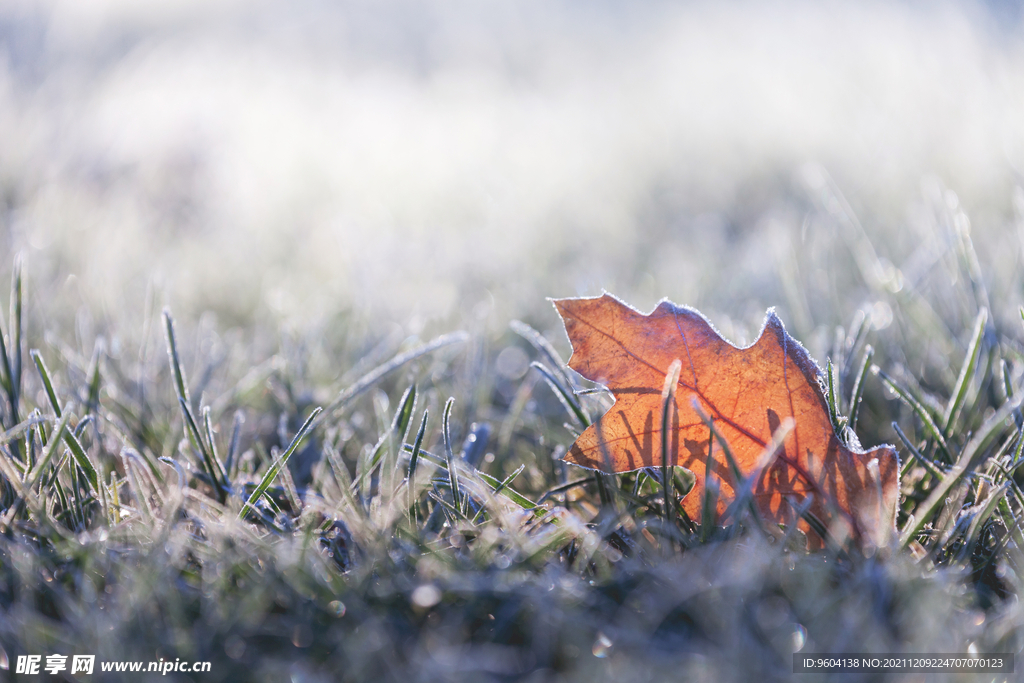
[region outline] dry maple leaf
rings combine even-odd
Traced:
[[[687,467],[696,477],[695,486],[682,502],[691,519],[700,520],[710,431],[704,419],[710,417],[717,433],[728,442],[743,477],[756,473],[754,500],[764,520],[790,525],[796,521],[807,532],[807,523],[795,519],[794,505],[813,494],[810,511],[827,525],[843,518],[854,535],[876,545],[884,545],[894,527],[899,490],[899,463],[895,449],[887,444],[863,452],[846,446],[835,434],[819,380],[824,374],[800,343],[788,335],[774,311],[769,310],[757,342],[740,349],[724,339],[698,311],[663,300],[651,314],[644,315],[607,294],[600,297],[554,300],[574,349],[568,365],[586,378],[605,385],[615,395],[615,405],[577,439],[565,459],[578,465],[607,472],[620,472],[662,465],[662,389],[674,359],[682,362],[675,394],[677,413],[669,439],[670,464]],[[713,449],[712,472],[720,480],[719,515],[725,512],[738,487],[720,447]],[[782,425],[792,426],[778,449],[765,453],[774,435],[782,436]],[[812,546],[819,548],[822,540],[813,532],[808,534]]]

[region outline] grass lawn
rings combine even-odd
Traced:
[[[560,461],[577,432],[611,405],[610,396],[565,368],[556,316],[539,303],[535,318],[552,331],[550,339],[523,321],[510,321],[504,330],[379,341],[334,334],[280,336],[278,352],[258,359],[240,336],[154,312],[149,333],[160,352],[117,350],[109,340],[26,334],[28,272],[16,265],[4,327],[2,472],[3,512],[0,540],[0,638],[9,667],[25,654],[95,654],[98,661],[210,661],[210,672],[166,674],[184,680],[621,680],[790,678],[793,652],[1019,653],[1022,634],[1018,601],[1023,495],[1016,474],[1022,461],[1020,394],[1022,322],[1016,312],[991,312],[981,265],[960,213],[950,210],[952,235],[916,283],[897,270],[877,283],[880,300],[834,331],[829,357],[836,369],[837,414],[845,417],[860,394],[856,431],[866,446],[894,440],[901,454],[902,493],[895,530],[887,546],[865,550],[853,539],[833,538],[822,551],[810,552],[799,528],[767,533],[746,514],[666,525],[660,469],[605,476]],[[346,360],[341,374],[325,380],[321,370],[327,357]]]
[[[141,681],[475,681],[1018,680],[1020,673],[793,673],[794,653],[1018,655],[1024,650],[1024,414],[1024,214],[1019,17],[997,3],[931,12],[905,6],[791,3],[792,15],[756,1],[743,11],[694,3],[523,4],[519,9],[391,0],[374,7],[301,1],[289,8],[194,2],[146,15],[120,3],[16,3],[0,15],[0,301],[0,480],[0,680]],[[606,475],[564,461],[576,437],[613,406],[611,393],[567,368],[571,345],[549,297],[597,296],[605,289],[646,313],[663,297],[700,309],[728,340],[752,343],[770,306],[831,377],[830,416],[846,441],[897,448],[901,491],[889,539],[875,547],[819,522],[800,498],[801,525],[774,526],[745,509],[687,519],[659,467]],[[73,672],[73,656],[95,655],[93,673]],[[688,491],[692,475],[675,469],[672,490]],[[826,538],[822,550],[807,550],[813,528]]]

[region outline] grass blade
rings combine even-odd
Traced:
[[[330,443],[324,443],[324,450],[338,486],[341,496],[340,500],[335,503],[337,509],[347,506],[349,512],[360,517],[364,512],[362,507],[357,503],[353,493],[354,485],[347,469],[340,455]]]
[[[760,515],[754,500],[754,490],[764,471],[772,466],[784,446],[785,440],[795,427],[795,422],[792,418],[786,417],[773,434],[771,440],[765,446],[758,458],[754,467],[748,475],[741,480],[734,499],[724,514],[727,519],[730,514],[734,514],[747,507],[755,524],[760,531],[765,531]],[[724,439],[718,434],[719,441],[724,443]]]
[[[948,462],[952,463],[954,459],[947,445],[942,432],[923,405],[908,391],[900,386],[895,380],[875,365],[872,369],[886,385],[904,401],[909,405],[922,421]]]
[[[836,369],[829,358],[826,365],[826,400],[828,407],[830,419],[834,430],[836,434],[841,436],[844,432],[845,420],[841,415],[841,410],[839,394],[837,388]]]
[[[177,350],[173,319],[169,309],[165,308],[163,312],[163,316],[169,361],[177,397],[189,407],[191,406],[191,402],[186,381],[181,365],[179,355]]]
[[[521,464],[515,471],[500,482],[498,486],[492,487],[492,494],[496,495],[500,493],[525,470],[526,464]],[[471,521],[475,525],[482,514],[483,514],[485,507],[482,506]]]
[[[48,370],[40,353],[37,349],[31,349],[29,353],[36,366],[42,381],[47,396],[57,418],[60,419],[61,415],[61,409],[58,402]]]
[[[392,433],[398,437],[400,442],[404,442],[407,436],[415,406],[417,395],[416,387],[414,383],[404,392],[400,401],[400,405],[399,409],[396,413],[392,427]]]
[[[587,476],[552,487],[545,491],[538,500],[538,503],[542,503],[550,497],[567,491],[579,486],[584,486],[595,481],[594,476]]]
[[[1008,482],[1003,484],[991,492],[987,498],[976,506],[976,513],[967,532],[967,544],[965,550],[972,549],[984,523],[989,517],[1010,488],[1010,483]]]
[[[672,428],[673,422],[678,423],[678,413],[675,396],[681,368],[681,360],[675,359],[671,363],[666,376],[662,396],[661,437],[662,461],[661,469],[664,494],[664,513],[666,525],[671,530],[674,526],[674,501],[672,481],[670,474],[670,468],[674,468],[676,459],[675,454],[670,453],[670,432]]]
[[[919,451],[911,442],[899,426],[897,422],[893,421],[892,426],[897,435],[910,454],[938,479],[941,479],[945,474],[934,462],[923,455]],[[913,461],[908,460],[908,465]],[[901,477],[905,473],[901,471]]]
[[[976,454],[994,430],[1000,426],[1019,405],[1020,401],[1016,400],[1004,404],[997,412],[988,419],[966,445],[954,467],[943,476],[940,482],[914,511],[912,521],[902,532],[900,543],[901,547],[906,547],[918,534],[927,522],[946,501],[950,491],[966,473]]]
[[[238,515],[238,519],[243,519],[249,510],[255,510],[255,504],[277,477],[281,468],[287,465],[287,461],[295,451],[302,440],[312,428],[315,419],[322,412],[322,408],[316,407],[294,437],[288,447],[278,460],[272,464],[250,496],[243,505]]]
[[[93,353],[87,373],[87,383],[88,392],[87,397],[86,412],[93,413],[99,408],[99,396],[101,381],[101,362],[105,347],[102,337],[95,342]]]
[[[84,471],[89,482],[93,487],[94,491],[98,491],[99,481],[97,470],[86,452],[73,432],[64,430],[63,437],[79,467]],[[70,411],[70,404],[66,409]]]
[[[989,311],[983,307],[978,313],[965,359],[946,410],[943,416],[941,427],[944,435],[949,436],[966,398],[967,393],[978,368],[978,362],[981,352],[985,326]]]
[[[443,414],[442,421],[442,430],[447,466],[449,474],[449,481],[451,486],[454,505],[456,509],[462,511],[462,503],[459,489],[458,474],[458,469],[455,460],[452,447],[450,433],[450,416],[454,402],[454,398],[449,398],[446,403]]]
[[[201,434],[196,420],[192,412],[189,392],[185,375],[182,369],[176,343],[173,319],[169,309],[164,308],[163,316],[169,363],[180,407],[182,411],[186,434],[194,449],[200,453],[204,466],[217,494],[218,502],[223,503],[227,500],[228,488],[224,474],[223,466],[214,460]]]
[[[519,320],[513,320],[509,325],[510,329],[525,340],[547,359],[551,367],[562,379],[566,386],[572,386],[572,381],[568,374],[563,370],[565,363],[561,358],[557,351],[545,337],[531,326]]]
[[[393,438],[398,437],[400,443],[404,441],[415,404],[416,396],[415,384],[403,393],[399,408],[394,416],[390,427],[379,439],[365,465],[361,470],[359,481],[360,489],[364,488],[367,478],[372,476],[374,471],[384,458],[388,444]]]
[[[222,482],[229,488],[230,484],[225,467],[220,461],[215,442],[211,416],[211,407],[205,406],[202,411],[204,423],[204,428],[206,439],[210,449],[211,458],[214,465]]]
[[[413,511],[414,518],[416,513],[416,500],[414,484],[416,471],[422,443],[425,433],[429,415],[429,411],[425,409],[417,433],[413,447],[411,452],[407,478],[409,495],[409,506]]]
[[[713,448],[715,433],[713,429],[709,429],[708,455],[705,464],[704,494],[702,502],[700,542],[705,543],[709,541],[717,523],[717,505],[719,490],[719,482],[714,478],[713,463]]]
[[[565,387],[546,365],[535,361],[531,363],[531,367],[539,371],[572,417],[585,427],[590,426],[591,422],[582,407],[576,399],[575,395]]]
[[[74,458],[85,474],[94,491],[98,492],[99,482],[96,468],[73,432],[62,429],[62,435]],[[30,355],[36,366],[42,381],[45,391],[57,418],[61,420],[62,414],[50,375],[38,350],[30,350]],[[64,411],[70,411],[70,403],[65,407]]]
[[[220,503],[224,503],[227,496],[227,491],[219,476],[217,468],[213,462],[210,453],[205,445],[194,418],[184,398],[179,397],[179,403],[183,414],[185,425],[185,430],[191,444],[201,455],[203,466],[213,485]]]
[[[500,492],[523,509],[534,512],[536,516],[540,517],[547,513],[547,510],[520,493],[516,491],[509,486],[505,486]],[[419,454],[421,459],[425,460],[437,467],[446,468],[446,461],[443,457],[421,449]],[[473,473],[494,489],[502,483],[497,478],[482,471],[477,470]],[[403,447],[408,452],[412,452],[412,446]]]
[[[47,443],[44,451],[38,462],[31,472],[25,477],[25,481],[27,488],[32,489],[57,451],[67,427],[71,413],[69,404],[54,429]]]
[[[26,420],[0,434],[0,446],[9,443],[17,439],[23,435],[30,429],[38,425],[41,425],[51,421],[51,418],[40,415],[37,411],[33,411]]]
[[[13,372],[3,329],[2,320],[2,314],[0,314],[0,367],[3,371],[3,375],[0,379],[0,384],[7,395],[9,405],[12,415],[12,425],[17,423],[17,419],[14,415],[16,402],[16,394],[13,381]]]
[[[849,405],[850,407],[849,426],[852,430],[856,431],[857,422],[864,384],[864,379],[871,364],[874,354],[874,350],[871,345],[867,345],[865,349],[864,355],[857,372],[851,392]]]
[[[232,433],[229,445],[225,466],[227,481],[229,485],[235,473],[234,471],[236,466],[240,442],[242,425],[245,421],[244,414],[241,410],[237,410],[234,415],[233,420]]]

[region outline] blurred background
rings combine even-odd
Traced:
[[[186,320],[211,311],[222,328],[263,320],[305,327],[344,311],[415,334],[475,324],[500,332],[516,316],[550,332],[560,326],[545,298],[612,292],[645,311],[663,297],[702,308],[729,337],[749,342],[770,304],[821,359],[833,329],[862,309],[882,328],[891,316],[887,301],[908,282],[917,289],[969,234],[995,308],[1013,315],[1019,294],[1021,175],[1024,165],[1024,48],[1020,10],[1012,3],[693,2],[424,0],[245,2],[234,1],[8,0],[0,5],[0,250],[0,269],[9,274],[14,253],[23,254],[31,280],[31,308],[50,325],[83,308],[117,330],[139,329],[165,303]]]

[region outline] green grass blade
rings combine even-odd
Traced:
[[[676,402],[676,389],[681,368],[681,360],[675,359],[671,363],[666,375],[662,395],[661,436],[661,448],[662,462],[661,466],[664,501],[664,513],[666,525],[671,530],[674,526],[674,500],[671,470],[675,464],[676,458],[675,454],[670,453],[670,433],[673,428],[673,421],[678,424],[678,412]]]
[[[577,400],[575,396],[567,387],[563,386],[559,379],[543,364],[536,361],[531,363],[531,367],[539,371],[571,416],[584,426],[590,426],[591,422],[589,418]]]
[[[567,491],[578,486],[584,486],[595,481],[594,476],[588,476],[567,482],[550,488],[545,491],[538,500],[538,503],[542,503],[550,497]]]
[[[80,419],[73,430],[73,434],[78,438],[83,434],[90,423],[94,422],[94,417],[91,415],[87,415]]]
[[[525,464],[521,464],[516,470],[500,482],[498,486],[493,487],[493,494],[499,494],[513,481],[524,471],[526,466]]]
[[[40,353],[37,349],[31,349],[29,353],[36,366],[42,381],[48,399],[58,419],[61,417],[61,410],[55,393],[50,375],[42,357]]]
[[[410,457],[407,479],[408,483],[409,500],[408,504],[414,515],[416,512],[416,500],[414,484],[416,471],[429,415],[429,411],[425,409],[422,416]]]
[[[448,502],[440,495],[439,495],[433,491],[428,492],[428,496],[438,503],[445,512],[447,517],[452,524],[461,519],[466,519],[466,517],[462,510]]]
[[[936,477],[940,479],[946,475],[934,462],[923,455],[919,451],[911,442],[900,427],[897,422],[893,421],[892,426],[898,437],[911,455]],[[908,465],[913,461],[908,458]],[[900,473],[902,478],[903,472]]]
[[[714,478],[713,463],[713,447],[715,435],[713,427],[709,424],[709,433],[708,454],[705,463],[704,495],[702,500],[701,521],[701,543],[707,543],[710,539],[717,524],[717,502],[719,491],[719,482]]]
[[[336,502],[336,507],[340,509],[343,505],[348,507],[348,511],[354,515],[362,515],[364,511],[356,501],[353,493],[354,485],[347,468],[340,455],[330,443],[324,443],[324,450],[338,486],[342,498]]]
[[[0,313],[0,368],[3,372],[0,378],[0,385],[7,395],[8,402],[13,414],[13,408],[16,398],[13,381],[13,373],[4,332],[2,318],[2,313]]]
[[[543,514],[547,511],[523,495],[511,488],[509,485],[501,486],[501,482],[496,478],[484,472],[478,470],[477,475],[481,478],[496,491],[501,487],[500,493],[506,496],[524,510],[538,512],[538,514]]]
[[[282,487],[293,511],[297,513],[303,509],[303,504],[298,494],[297,488],[290,471],[281,461],[281,454],[278,454],[275,458],[275,464],[277,465],[278,475],[281,481]],[[277,450],[272,449],[272,454]]]
[[[88,393],[86,410],[91,413],[96,411],[99,407],[99,395],[101,383],[101,366],[102,356],[104,352],[104,346],[102,338],[97,340],[87,373],[87,383]]]
[[[966,398],[967,393],[978,368],[978,362],[981,352],[985,326],[988,316],[987,308],[981,308],[975,321],[971,339],[960,373],[942,419],[941,429],[944,435],[949,436]]]
[[[38,425],[42,425],[50,421],[50,418],[43,416],[36,411],[32,412],[27,419],[0,434],[0,445],[7,444],[21,437],[30,429]]]
[[[861,362],[858,368],[852,389],[849,403],[850,409],[849,424],[850,428],[856,431],[857,423],[864,385],[864,380],[874,355],[874,350],[871,345],[867,345]]]
[[[525,470],[526,464],[521,464],[515,471],[500,482],[498,486],[493,487],[492,493],[496,495],[500,493]],[[472,521],[475,525],[483,513],[485,508],[482,506],[473,519]]]
[[[217,450],[212,423],[211,412],[210,406],[204,406],[202,411],[206,441],[209,447],[212,460],[217,470],[222,482],[229,485],[226,468],[221,461]]]
[[[831,358],[828,358],[826,365],[826,400],[833,428],[837,435],[842,433],[842,427],[840,423],[841,415],[841,408],[839,404],[839,398],[836,385],[836,370],[832,363]]]
[[[89,482],[93,487],[94,491],[98,491],[99,484],[99,480],[96,468],[81,444],[72,431],[65,430],[63,436],[65,441],[78,465],[84,471]],[[70,405],[65,410],[70,410]]]
[[[1010,483],[1004,483],[990,493],[988,497],[981,503],[976,506],[976,512],[967,533],[967,548],[972,548],[977,539],[983,525],[994,511],[1000,501],[1005,495],[1010,487]]]
[[[227,492],[221,480],[217,469],[199,431],[198,426],[185,399],[179,396],[179,402],[183,415],[186,433],[192,446],[200,453],[203,466],[213,485],[220,503],[225,503]]]
[[[1024,431],[1019,431],[1016,445],[1014,455],[1009,466],[1011,472],[1021,465],[1024,461],[1022,458],[1022,452],[1024,452]]]
[[[360,489],[364,487],[366,479],[371,476],[378,465],[384,458],[389,442],[398,436],[400,444],[404,439],[407,433],[410,420],[415,403],[416,395],[415,384],[403,394],[398,411],[394,415],[390,428],[382,434],[360,472],[359,481]]]
[[[173,319],[169,309],[165,308],[163,312],[163,316],[169,362],[176,392],[178,399],[190,407],[191,403],[186,380],[181,365],[176,343]]]
[[[525,510],[534,512],[539,517],[547,513],[547,510],[520,493],[516,491],[509,486],[505,486],[501,493]],[[420,458],[439,468],[446,468],[445,458],[421,449]],[[474,474],[479,477],[493,489],[499,486],[502,482],[495,477],[482,471],[476,470]],[[413,447],[406,445],[403,449],[410,453]]]
[[[241,429],[244,422],[244,414],[241,410],[237,410],[234,415],[233,419],[232,432],[225,464],[226,475],[228,484],[230,485],[235,473],[241,436]]]
[[[254,510],[256,503],[278,476],[280,468],[286,466],[289,459],[295,451],[302,440],[312,428],[315,419],[322,412],[322,408],[316,407],[296,434],[286,450],[276,462],[272,464],[250,496],[243,505],[238,515],[238,519],[244,519],[246,513],[250,510]]]
[[[807,523],[811,530],[821,538],[826,547],[831,549],[836,553],[839,549],[839,545],[836,541],[823,521],[816,516],[811,510],[811,505],[801,505],[799,508],[801,518]],[[813,496],[808,495],[808,498],[813,501]]]
[[[901,547],[906,547],[917,535],[927,522],[946,501],[952,488],[964,477],[975,456],[994,431],[999,428],[1019,405],[1019,400],[1006,403],[988,419],[966,445],[953,468],[944,475],[938,485],[934,487],[929,495],[914,511],[912,523],[907,526],[902,533],[900,541]]]
[[[69,404],[63,415],[57,423],[48,441],[41,457],[33,469],[25,478],[26,487],[30,489],[34,487],[41,475],[56,453],[61,443],[71,415],[70,404]]]
[[[519,320],[513,320],[509,325],[510,329],[525,340],[547,359],[551,367],[562,379],[566,386],[572,386],[571,378],[563,369],[566,365],[552,344],[541,334],[531,326]]]
[[[449,474],[449,481],[451,486],[454,505],[456,509],[462,510],[461,494],[459,490],[458,470],[452,448],[450,432],[450,417],[454,402],[454,398],[449,398],[446,403],[443,414],[442,421],[442,433],[445,451],[447,467]]]
[[[754,498],[755,488],[763,472],[772,466],[784,446],[785,440],[795,427],[795,423],[792,418],[786,417],[773,434],[771,440],[766,444],[758,458],[754,467],[747,476],[741,479],[735,492],[735,498],[729,505],[724,516],[736,515],[745,508],[748,510],[756,528],[764,534],[766,531]],[[720,443],[726,443],[724,438],[716,431],[716,437]]]
[[[616,508],[616,500],[611,481],[612,475],[607,474],[603,471],[595,471],[596,485],[602,507]],[[612,470],[611,459],[603,433],[603,421],[605,416],[601,416],[594,424],[599,446],[602,456],[603,462],[607,470]]]
[[[63,431],[63,436],[75,460],[85,473],[88,480],[94,490],[98,492],[99,482],[96,468],[73,431]],[[41,355],[36,349],[30,350],[30,355],[36,366],[39,373],[49,401],[58,419],[62,417],[62,412],[48,371]],[[65,410],[71,409],[69,403]]]
[[[164,327],[167,346],[168,359],[177,397],[182,411],[186,434],[191,444],[201,456],[204,466],[217,494],[218,501],[223,504],[227,498],[227,486],[221,475],[224,469],[215,463],[201,434],[196,420],[192,412],[189,392],[185,375],[181,365],[176,342],[173,319],[169,309],[165,308],[163,312]]]
[[[417,397],[417,393],[415,383],[404,392],[400,401],[400,405],[399,409],[396,413],[392,427],[392,433],[398,437],[400,442],[404,442],[407,437]]]
[[[1005,358],[1000,358],[999,364],[1000,376],[1006,400],[1011,400],[1014,396],[1014,392],[1010,370]]]
[[[931,415],[919,401],[908,391],[902,387],[890,376],[875,366],[873,370],[885,384],[905,402],[909,405],[922,421],[929,433],[945,456],[948,462],[952,463],[954,459],[947,445],[942,432],[933,419]]]
[[[730,471],[738,487],[742,484],[744,477],[727,441],[718,431],[714,424],[714,419],[705,413],[697,400],[693,399],[692,404],[699,417],[709,429],[710,435],[718,440],[720,447],[725,455]],[[711,441],[709,441],[709,455],[706,463],[706,467],[711,467]]]
[[[720,486],[717,479],[705,479],[705,485],[704,494],[702,502],[702,510],[700,539],[702,543],[707,543],[711,538],[717,526],[717,505]]]
[[[999,362],[1000,376],[1005,400],[1014,400],[1015,394],[1009,368],[1005,358],[1000,358]],[[1024,416],[1019,409],[1013,416],[1019,430],[1024,429]]]

